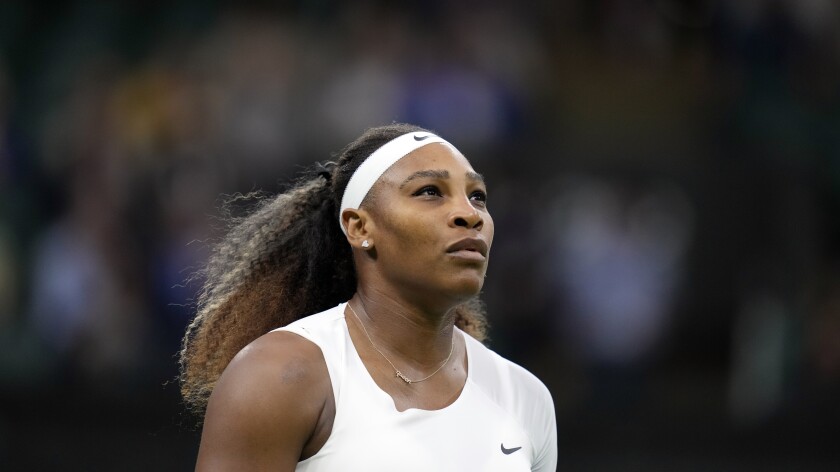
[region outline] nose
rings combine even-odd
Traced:
[[[452,213],[449,218],[449,226],[454,227],[463,227],[469,229],[481,230],[484,224],[484,220],[480,212],[470,203],[469,199],[464,199],[464,202],[459,205]]]

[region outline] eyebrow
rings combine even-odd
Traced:
[[[412,181],[421,178],[450,179],[450,173],[446,170],[422,170],[414,173],[409,176],[401,183],[399,188],[402,189]],[[480,174],[475,172],[466,172],[466,179],[477,182],[484,183],[485,181],[484,177]]]

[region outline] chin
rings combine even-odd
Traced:
[[[448,284],[447,285],[447,291],[451,292],[453,297],[454,298],[465,301],[478,295],[483,287],[484,279],[484,273],[460,277]]]

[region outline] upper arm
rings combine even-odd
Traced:
[[[274,332],[266,335],[253,342],[233,359],[216,384],[207,407],[196,469],[203,471],[226,470],[294,470],[303,449],[317,427],[320,416],[332,394],[328,372],[321,351],[314,343],[289,332]]]

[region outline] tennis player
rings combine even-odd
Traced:
[[[370,129],[343,150],[336,162],[319,168],[280,196],[265,201],[252,214],[234,225],[209,261],[196,316],[186,334],[181,355],[183,397],[194,410],[205,415],[196,469],[201,471],[260,470],[299,471],[459,471],[555,471],[557,459],[556,424],[551,394],[535,376],[485,347],[486,326],[484,310],[477,298],[483,284],[494,234],[484,179],[454,146],[429,131],[410,125],[397,124]]]

